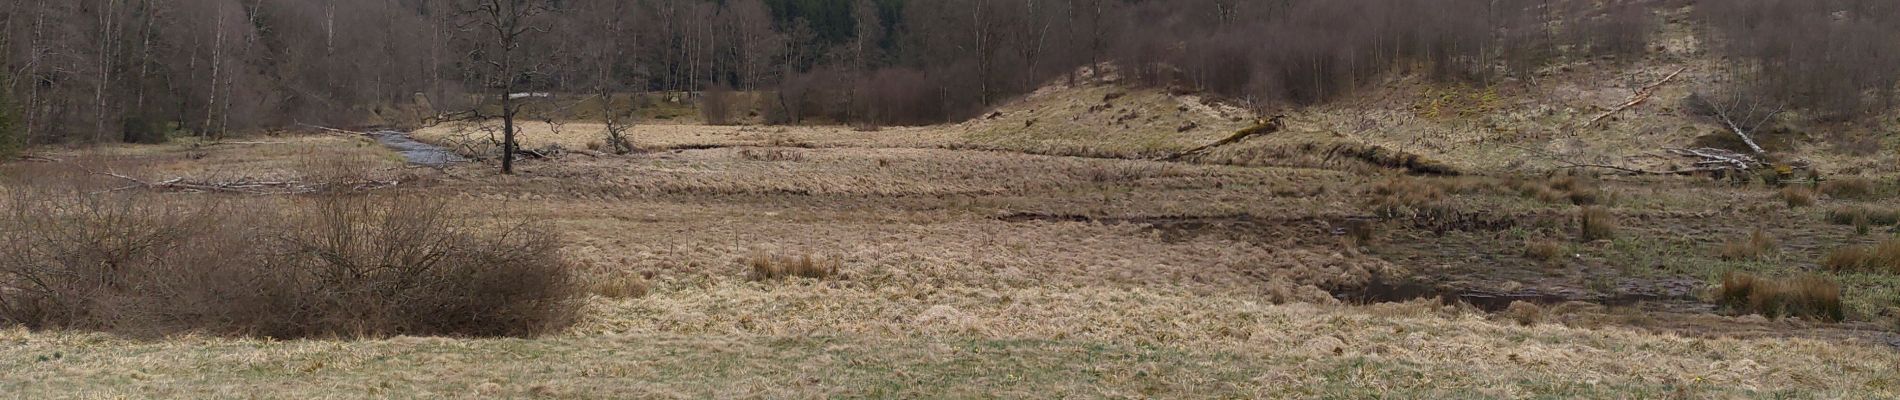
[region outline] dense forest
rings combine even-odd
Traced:
[[[471,96],[505,90],[551,92],[701,91],[714,88],[765,91],[768,123],[796,123],[813,119],[919,125],[966,118],[987,107],[1088,66],[1113,65],[1138,82],[1214,93],[1261,109],[1322,103],[1393,71],[1411,71],[1439,80],[1491,84],[1526,77],[1558,61],[1597,57],[1630,61],[1644,56],[1663,18],[1657,11],[1693,6],[1712,48],[1726,56],[1746,90],[1832,117],[1853,119],[1891,108],[1900,74],[1900,3],[1883,0],[1559,0],[217,0],[0,0],[0,51],[4,51],[6,108],[13,142],[150,142],[181,134],[213,135],[298,124],[352,124],[383,107],[428,101],[438,108],[464,106]],[[484,6],[518,10],[508,33],[481,23]],[[518,41],[496,42],[502,34],[518,34]]]

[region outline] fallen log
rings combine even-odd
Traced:
[[[1175,161],[1189,157],[1199,155],[1218,147],[1229,145],[1256,136],[1274,133],[1283,130],[1285,115],[1273,117],[1264,123],[1256,126],[1243,129],[1228,137],[1219,141],[1156,160],[1159,161]]]
[[[1734,169],[1743,171],[1755,169],[1766,164],[1755,158],[1746,155],[1718,149],[1706,148],[1693,149],[1668,148],[1664,151],[1681,156],[1702,159],[1697,165],[1706,165],[1725,164],[1734,166]]]
[[[1636,95],[1629,101],[1617,107],[1594,118],[1582,126],[1587,127],[1592,126],[1614,115],[1640,104],[1646,102],[1654,96],[1655,90],[1672,81],[1686,71],[1687,67],[1679,69],[1657,82],[1639,89]]]

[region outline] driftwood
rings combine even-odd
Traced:
[[[1217,142],[1158,159],[1158,161],[1175,161],[1205,153],[1215,148],[1232,144],[1256,136],[1274,133],[1283,130],[1285,115],[1273,117],[1263,124],[1243,129],[1228,137]]]
[[[1657,89],[1666,84],[1672,81],[1685,72],[1687,68],[1683,67],[1668,75],[1660,81],[1653,83],[1638,90],[1637,94],[1629,101],[1617,107],[1594,118],[1582,126],[1587,127],[1592,126],[1614,115],[1640,104],[1646,102],[1653,97]]]
[[[109,172],[92,172],[93,174],[115,178],[133,183],[127,186],[106,190],[98,193],[112,192],[136,189],[192,193],[229,193],[259,195],[293,195],[340,191],[353,192],[368,191],[397,186],[399,181],[381,181],[371,180],[310,183],[295,181],[251,181],[245,180],[226,182],[216,182],[194,181],[181,177],[153,182]]]
[[[1532,152],[1573,169],[1604,169],[1634,175],[1690,175],[1713,172],[1725,171],[1746,172],[1767,166],[1769,164],[1751,156],[1731,151],[1711,148],[1666,148],[1662,150],[1674,156],[1694,159],[1693,168],[1687,168],[1662,171],[1607,164],[1574,162],[1541,150],[1512,145],[1508,146]],[[1644,156],[1654,156],[1649,153]]]
[[[1725,150],[1709,148],[1686,149],[1678,148],[1665,148],[1666,152],[1680,156],[1699,159],[1696,163],[1698,167],[1720,165],[1731,166],[1731,169],[1744,171],[1767,165],[1754,157]]]

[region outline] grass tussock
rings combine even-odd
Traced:
[[[1375,223],[1368,221],[1356,221],[1347,225],[1344,230],[1345,233],[1344,238],[1354,245],[1348,247],[1357,247],[1356,245],[1372,244],[1377,237],[1378,230]]]
[[[772,162],[800,162],[805,161],[806,157],[803,153],[795,150],[776,148],[770,149],[755,149],[749,148],[740,150],[738,154],[740,158],[751,161]]]
[[[1524,252],[1525,257],[1535,260],[1547,262],[1557,259],[1563,255],[1565,248],[1564,244],[1556,241],[1548,240],[1533,240],[1526,242]]]
[[[763,281],[790,278],[801,278],[824,279],[837,275],[842,265],[840,261],[816,257],[808,254],[796,256],[774,255],[761,253],[753,255],[747,258],[746,263],[749,268],[749,279],[755,281]]]
[[[627,299],[645,297],[650,289],[649,281],[643,276],[639,274],[624,273],[622,274],[610,274],[598,277],[591,281],[589,287],[591,293],[598,296],[614,299]]]
[[[1733,261],[1742,260],[1758,260],[1772,253],[1776,247],[1776,242],[1775,238],[1767,234],[1763,229],[1757,228],[1746,238],[1725,241],[1721,246],[1717,254],[1721,259]]]
[[[1832,208],[1825,217],[1829,223],[1837,225],[1891,225],[1900,224],[1900,209],[1862,205],[1845,205]]]
[[[1602,204],[1608,200],[1592,179],[1586,177],[1567,175],[1561,175],[1541,182],[1535,181],[1521,181],[1517,183],[1517,189],[1520,195],[1547,203],[1559,204],[1566,203],[1584,206]]]
[[[1129,183],[1152,177],[1165,175],[1169,173],[1161,167],[1150,163],[1124,162],[1104,162],[1100,163],[1092,163],[1072,171],[1079,179],[1098,184],[1114,184]]]
[[[1814,274],[1779,280],[1760,277],[1746,273],[1729,273],[1724,276],[1722,284],[1717,290],[1718,303],[1734,311],[1758,314],[1769,317],[1796,317],[1811,318],[1826,321],[1840,321],[1845,318],[1839,284]]]
[[[1433,184],[1422,179],[1408,178],[1392,178],[1375,185],[1369,191],[1369,204],[1376,213],[1387,216],[1403,215],[1422,210],[1438,207],[1447,197],[1447,191],[1442,186]]]
[[[1876,244],[1865,246],[1849,246],[1835,249],[1827,254],[1822,261],[1822,265],[1836,272],[1867,272],[1900,274],[1900,237],[1886,239]]]
[[[1578,213],[1578,219],[1580,227],[1580,236],[1582,240],[1587,241],[1605,240],[1614,238],[1619,227],[1619,223],[1613,213],[1603,207],[1587,206],[1580,209]]]
[[[1818,200],[1815,191],[1806,187],[1796,186],[1790,186],[1778,192],[1778,197],[1783,201],[1791,208],[1797,208],[1814,206]]]
[[[228,200],[193,198],[188,201],[156,195],[34,189],[11,192],[0,221],[0,289],[0,324],[42,329],[97,330],[139,336],[161,336],[189,333],[280,338],[379,337],[398,335],[455,336],[531,336],[557,331],[573,323],[579,310],[569,264],[558,255],[558,242],[551,234],[520,227],[489,227],[463,223],[438,203],[413,199],[325,198],[312,201],[265,199]]]
[[[1512,301],[1505,310],[1503,314],[1511,320],[1523,326],[1532,326],[1544,321],[1546,317],[1546,312],[1543,307],[1531,302],[1519,301]]]
[[[1875,194],[1875,183],[1872,179],[1861,177],[1849,177],[1825,181],[1817,187],[1820,192],[1830,197],[1840,199],[1865,199]]]

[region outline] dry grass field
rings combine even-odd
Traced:
[[[526,162],[517,176],[497,176],[482,162],[437,169],[410,167],[369,140],[326,135],[261,138],[252,144],[115,147],[54,152],[61,163],[7,165],[0,173],[89,166],[143,179],[278,180],[338,173],[404,182],[372,196],[415,195],[444,200],[466,219],[527,222],[557,233],[590,291],[581,322],[556,334],[532,339],[397,338],[365,340],[267,340],[188,336],[145,340],[71,331],[0,330],[0,393],[18,397],[245,397],[260,388],[301,397],[750,398],[915,397],[1512,398],[1539,397],[1707,398],[1900,396],[1895,306],[1900,304],[1900,276],[1872,269],[1828,270],[1821,263],[1835,248],[1879,242],[1891,221],[1866,233],[1829,215],[1891,206],[1896,192],[1891,179],[1820,191],[1814,205],[1789,208],[1776,187],[1692,178],[1511,175],[1423,178],[1376,168],[1147,161],[1225,135],[1217,132],[1123,132],[1090,151],[1082,129],[1007,138],[1001,122],[885,130],[642,125],[631,137],[648,151],[627,156],[574,154]],[[1837,283],[1845,321],[1764,317],[1716,290],[1732,271],[1777,278],[1813,271]],[[571,125],[527,133],[528,145],[584,148],[596,134]],[[246,195],[167,193],[182,199],[215,197],[240,207],[269,201]],[[424,130],[418,137],[442,142],[450,133]]]
[[[34,56],[18,73],[28,131],[70,128],[73,136],[31,135],[20,157],[0,156],[0,399],[243,398],[696,399],[942,398],[1495,399],[1900,399],[1900,111],[1882,89],[1833,84],[1886,67],[1820,68],[1815,59],[1862,59],[1888,29],[1878,7],[1783,18],[1768,13],[1692,14],[1713,2],[1544,2],[1518,12],[1467,1],[1412,18],[1412,2],[1313,2],[1189,13],[1160,2],[1122,1],[1134,25],[1043,26],[1130,42],[1090,45],[1094,64],[1030,92],[1028,85],[1064,67],[1011,58],[1081,58],[1077,40],[999,31],[1005,43],[1036,37],[1033,51],[943,36],[1015,2],[982,2],[975,15],[931,1],[851,3],[853,49],[803,46],[842,38],[777,5],[732,11],[725,0],[677,10],[664,2],[555,2],[551,9],[604,7],[659,16],[666,26],[637,26],[607,13],[585,15],[641,42],[607,41],[580,25],[551,25],[578,38],[532,54],[562,59],[543,67],[509,67],[478,85],[475,61],[448,68],[376,67],[438,77],[414,97],[398,73],[354,83],[341,73],[247,89],[262,79],[321,70],[307,57],[263,56],[254,49],[299,49],[263,3],[233,9],[235,39],[225,39],[224,17],[203,41],[244,53],[206,52],[239,75],[198,86],[199,51],[186,69],[118,74],[174,47],[161,28],[140,46],[109,46],[120,22],[176,20],[101,13],[101,53],[145,58],[137,63]],[[302,125],[350,120],[300,104],[346,105],[388,89],[417,104],[358,107],[378,115],[356,127]],[[502,175],[497,122],[471,119],[519,111],[523,157]],[[228,140],[177,136],[233,124],[232,130],[296,121],[302,132],[232,132]],[[1010,26],[1088,13],[1024,2],[1035,15],[974,22]],[[1778,69],[1815,72],[1786,88],[1745,81]],[[1867,111],[1816,111],[1839,93],[1864,93]],[[34,25],[27,49],[62,49],[61,30]],[[940,42],[982,60],[961,61],[898,48]],[[1614,30],[1642,31],[1623,52],[1599,50]],[[1381,26],[1335,39],[1303,25]],[[1345,20],[1249,21],[1264,10]],[[1206,44],[1151,33],[1160,28],[1213,34]],[[1720,16],[1762,32],[1727,31],[1698,21]],[[753,27],[797,30],[756,47]],[[1712,108],[1717,94],[1735,96],[1741,119]],[[166,144],[38,145],[135,138]],[[1792,13],[1801,2],[1732,2]],[[396,148],[410,146],[454,162],[423,162]],[[862,41],[856,31],[874,26],[903,34]],[[93,13],[90,7],[33,6],[36,13]],[[635,120],[612,145],[606,121]],[[971,117],[928,127],[874,124]],[[724,26],[701,39],[671,29]],[[620,59],[666,58],[670,71]],[[699,66],[739,61],[744,73]],[[1473,24],[1431,36],[1431,24]],[[437,33],[430,44],[474,44]],[[958,18],[901,22],[952,10]],[[1839,27],[1783,35],[1799,25]],[[1741,46],[1775,56],[1750,61]],[[678,24],[702,14],[722,22]]]

